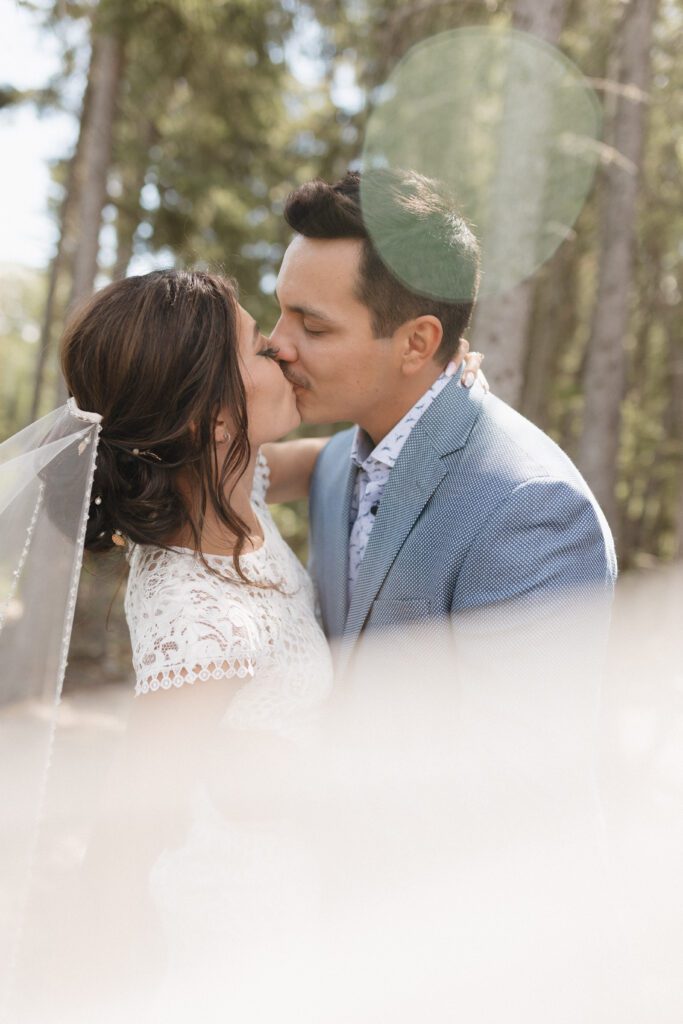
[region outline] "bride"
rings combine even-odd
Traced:
[[[307,851],[285,811],[287,788],[301,770],[300,744],[314,711],[331,691],[332,667],[329,648],[317,620],[312,582],[280,534],[265,503],[303,497],[323,438],[271,444],[300,424],[294,394],[277,361],[277,353],[239,302],[233,282],[208,273],[164,271],[120,281],[101,291],[69,324],[62,342],[62,370],[77,407],[103,416],[84,547],[95,552],[123,545],[130,568],[125,601],[136,681],[124,755],[115,770],[105,820],[90,847],[88,863],[92,901],[109,934],[103,946],[119,947],[112,935],[126,934],[127,963],[107,957],[112,985],[130,974],[130,962],[144,946],[152,978],[156,952],[159,987],[148,1013],[179,1020],[192,1008],[206,1019],[239,1006],[242,1019],[259,1019],[255,966],[268,956],[272,991],[275,964],[288,962],[279,986],[293,983],[291,925],[297,916],[299,935],[314,883]],[[130,807],[139,804],[142,778],[150,798],[143,814],[152,822],[130,831]],[[101,872],[117,849],[117,880]],[[287,921],[290,941],[280,932]]]
[[[232,281],[202,272],[161,271],[120,281],[103,290],[71,321],[62,342],[62,368],[69,389],[80,409],[97,411],[103,417],[85,547],[96,552],[125,544],[130,568],[125,607],[131,637],[137,694],[146,695],[200,682],[227,695],[223,680],[254,680],[260,690],[258,700],[251,688],[249,706],[238,700],[230,713],[244,721],[267,716],[279,723],[325,696],[331,683],[331,667],[325,638],[316,620],[312,586],[298,559],[282,540],[265,502],[303,497],[323,439],[301,440],[278,446],[270,444],[300,424],[293,390],[277,363],[277,353],[239,302]],[[276,678],[279,684],[271,689],[264,682]]]

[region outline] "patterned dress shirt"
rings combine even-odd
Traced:
[[[349,603],[388,478],[411,431],[422,415],[456,372],[458,365],[451,361],[429,389],[373,450],[371,440],[365,431],[357,427],[350,455],[351,459],[358,468],[351,505],[352,525],[349,544],[348,575],[348,589]]]

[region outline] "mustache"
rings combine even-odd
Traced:
[[[307,388],[309,384],[304,380],[286,370],[286,364],[279,363],[280,367],[285,377],[289,383],[300,387]]]

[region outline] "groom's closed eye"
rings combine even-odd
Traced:
[[[314,334],[323,333],[327,330],[332,329],[335,325],[334,321],[321,310],[305,305],[283,303],[275,290],[275,296],[282,312],[293,313],[299,315],[303,320],[308,319],[318,322],[324,326],[320,327],[309,328],[304,322],[304,329],[308,333]]]

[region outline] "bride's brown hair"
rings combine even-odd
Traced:
[[[72,316],[61,342],[61,366],[69,391],[80,408],[103,416],[85,545],[89,551],[102,552],[113,548],[112,533],[117,530],[134,542],[168,548],[167,539],[189,526],[196,551],[210,571],[199,544],[208,505],[235,538],[233,562],[240,577],[246,581],[238,561],[248,536],[248,526],[231,507],[223,489],[228,478],[237,482],[250,461],[246,397],[239,362],[237,323],[237,290],[233,280],[207,272],[166,270],[128,278],[105,287]],[[214,440],[215,424],[221,408],[230,409],[232,437],[223,463],[219,467]],[[190,509],[177,484],[178,470],[186,471],[199,508]]]

